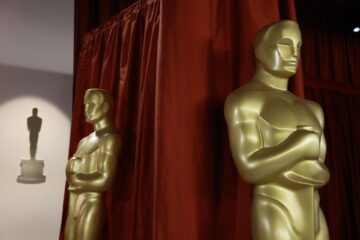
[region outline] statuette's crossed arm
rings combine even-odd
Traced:
[[[258,184],[266,180],[270,177],[280,173],[285,169],[291,167],[297,163],[304,160],[315,160],[319,158],[320,142],[319,135],[312,131],[304,130],[298,130],[293,133],[285,140],[279,144],[271,147],[264,147],[262,138],[257,121],[259,115],[250,110],[242,109],[240,103],[232,101],[231,96],[226,100],[225,107],[225,116],[227,123],[231,149],[234,160],[239,171],[246,181]]]
[[[93,173],[89,174],[81,173],[76,173],[70,176],[70,184],[80,191],[84,191],[89,192],[89,191],[102,192],[107,190],[112,181],[115,176],[117,161],[116,157],[119,150],[119,141],[115,139],[119,136],[113,135],[109,135],[100,140],[99,146],[100,150],[100,153],[97,166],[97,171]]]

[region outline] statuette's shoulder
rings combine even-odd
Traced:
[[[321,105],[313,101],[309,100],[305,100],[305,102],[307,106],[312,112],[316,117],[320,123],[323,128],[324,125],[324,115]]]
[[[246,120],[249,118],[253,118],[259,115],[259,112],[263,103],[261,95],[258,91],[247,89],[241,88],[236,90],[229,94],[225,102],[224,113],[225,111],[225,116],[227,120],[236,118],[240,120]]]

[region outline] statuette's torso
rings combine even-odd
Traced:
[[[99,138],[97,137],[95,131],[88,136],[82,139],[79,143],[78,148],[74,156],[76,159],[73,164],[71,171],[79,173],[90,174],[96,172],[98,168],[97,165],[102,164],[98,162],[99,160]]]

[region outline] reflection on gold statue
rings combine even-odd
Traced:
[[[253,198],[252,213],[252,234],[254,240],[323,240],[328,239],[328,231],[326,221],[319,205],[319,198],[318,189],[328,182],[330,175],[324,163],[326,147],[323,131],[324,119],[321,107],[317,103],[299,98],[287,90],[289,77],[295,74],[299,62],[301,42],[301,34],[297,23],[292,21],[279,21],[265,27],[258,32],[254,46],[257,65],[255,74],[251,81],[233,92],[227,97],[225,105],[225,117],[227,122],[231,148],[233,157],[240,175],[247,181],[255,185]]]
[[[100,89],[90,89],[86,92],[84,100],[86,121],[94,125],[95,131],[80,141],[77,150],[72,158],[69,159],[66,169],[67,180],[69,184],[69,207],[67,220],[65,230],[65,240],[97,240],[101,239],[100,235],[103,227],[105,218],[103,194],[111,184],[116,172],[117,158],[120,146],[120,137],[111,118],[113,107],[113,103],[112,98],[108,92]]]

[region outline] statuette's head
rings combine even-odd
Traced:
[[[298,25],[296,22],[289,20],[284,20],[273,23],[262,28],[256,35],[254,47],[255,55],[258,66],[262,67],[267,72],[273,75],[286,78],[290,77],[295,74],[299,63],[300,55],[300,50],[302,42],[301,37],[301,33]]]
[[[109,117],[113,108],[113,102],[112,97],[109,92],[106,91],[102,89],[88,89],[86,92],[84,99],[86,121],[92,124],[94,124],[100,121],[105,118]]]
[[[37,116],[38,110],[37,108],[33,108],[32,110],[33,116]]]

